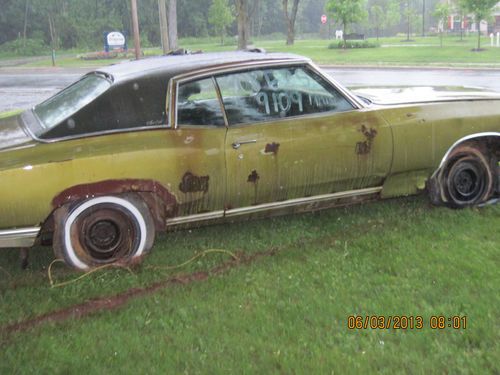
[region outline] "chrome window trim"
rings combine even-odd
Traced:
[[[56,138],[52,139],[41,139],[37,137],[30,132],[33,139],[39,142],[48,144],[52,143],[59,142],[74,140],[88,138],[99,136],[103,136],[122,133],[128,133],[144,131],[151,130],[168,130],[169,128],[164,123],[163,125],[147,126],[143,127],[139,127],[127,129],[117,129],[98,132],[89,133],[76,136],[72,136]]]
[[[354,105],[355,109],[362,109],[368,106],[356,96],[353,94],[345,87],[330,76],[324,73],[317,65],[312,62],[307,63],[313,71],[329,83],[336,89],[350,102]]]
[[[282,60],[272,60],[254,61],[246,63],[229,64],[223,67],[214,67],[201,70],[194,72],[186,73],[176,76],[171,79],[172,84],[176,89],[176,93],[173,98],[176,103],[169,108],[175,108],[172,118],[173,129],[178,129],[177,118],[177,94],[179,85],[183,83],[200,79],[226,73],[231,73],[246,70],[250,68],[267,67],[304,66],[308,67],[312,71],[323,79],[333,87],[345,99],[353,106],[353,111],[365,108],[364,104],[339,83],[323,73],[317,66],[307,59],[287,59]],[[290,120],[302,118],[309,118],[318,114],[307,114],[307,115],[287,117],[286,119],[271,119],[267,121],[262,121],[257,123],[272,123],[284,120]],[[230,127],[257,124],[256,123],[235,124]],[[351,111],[337,112],[325,112],[322,114],[346,113]],[[225,107],[223,107],[224,117],[228,117],[225,113]],[[200,129],[205,127],[200,125]]]

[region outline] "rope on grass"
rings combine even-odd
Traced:
[[[55,283],[52,275],[52,268],[54,264],[59,263],[66,263],[61,259],[56,259],[51,262],[48,268],[48,276],[51,288],[63,287],[77,282],[85,278],[98,271],[108,268],[120,268],[125,269],[134,275],[134,273],[130,267],[114,263],[110,264],[103,265],[92,269],[88,271],[76,278],[63,282]]]
[[[119,268],[124,269],[134,275],[134,273],[130,267],[117,263],[113,263],[104,265],[94,268],[75,278],[67,281],[58,283],[54,282],[54,279],[52,273],[52,268],[54,264],[59,263],[66,263],[61,259],[56,259],[50,263],[47,271],[51,289],[52,288],[56,288],[66,286],[77,282],[85,278],[98,271],[108,268]],[[210,249],[199,253],[194,256],[186,261],[178,265],[170,266],[146,266],[150,269],[163,270],[171,270],[176,269],[187,266],[199,258],[206,256],[208,254],[217,253],[221,253],[229,255],[235,260],[239,260],[239,258],[233,253],[229,251],[221,249]]]
[[[227,250],[219,249],[210,249],[196,254],[191,258],[184,262],[178,265],[170,266],[147,266],[147,268],[159,270],[171,270],[181,268],[188,265],[193,262],[199,258],[206,256],[208,254],[215,253],[219,253],[226,254],[232,257],[234,261],[235,260],[238,261],[239,259],[235,254]]]

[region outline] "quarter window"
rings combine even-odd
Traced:
[[[219,76],[215,79],[220,88],[227,117],[230,125],[260,122],[283,118],[301,116],[326,112],[340,112],[352,110],[353,106],[327,82],[315,73],[303,67],[287,67],[284,68],[260,69]]]
[[[184,83],[179,85],[177,99],[177,124],[180,126],[192,125],[213,126],[223,126],[225,125],[221,107],[212,78]]]

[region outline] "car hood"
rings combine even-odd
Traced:
[[[360,97],[365,98],[376,104],[387,105],[391,105],[417,103],[424,103],[446,101],[477,100],[483,100],[500,99],[500,93],[494,92],[479,88],[465,87],[433,86],[398,87],[392,86],[390,87],[361,87],[351,88],[351,91]]]
[[[30,145],[34,142],[30,135],[26,131],[20,116],[20,112],[16,112],[14,113],[0,114],[0,152],[6,150]]]

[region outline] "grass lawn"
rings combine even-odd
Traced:
[[[342,373],[480,374],[500,372],[500,322],[497,317],[500,307],[500,230],[500,205],[478,209],[454,210],[432,207],[424,197],[413,197],[309,214],[182,231],[161,236],[151,255],[132,274],[124,270],[101,271],[68,286],[51,289],[45,272],[53,256],[48,248],[35,251],[29,270],[23,272],[18,269],[17,252],[8,250],[0,252],[0,327],[89,300],[147,286],[180,274],[208,271],[229,260],[226,254],[210,254],[181,269],[173,270],[160,269],[164,265],[179,264],[203,249],[219,249],[249,255],[272,250],[272,256],[263,256],[192,282],[171,283],[145,296],[133,298],[119,309],[100,312],[88,317],[41,324],[27,331],[8,334],[0,328],[0,373],[286,373]],[[348,330],[348,315],[423,316],[423,329]],[[430,316],[467,316],[467,329],[430,329]],[[54,275],[58,281],[69,280],[79,275],[59,266]]]
[[[417,66],[461,66],[494,67],[500,68],[500,48],[490,46],[489,38],[482,38],[482,46],[485,50],[481,52],[473,52],[472,49],[476,47],[477,39],[472,35],[461,41],[459,37],[453,36],[445,37],[442,49],[438,37],[413,38],[411,42],[407,42],[402,38],[380,38],[379,42],[382,47],[376,48],[343,50],[335,49],[328,49],[328,45],[335,40],[297,40],[294,46],[286,46],[284,40],[255,40],[253,44],[273,52],[290,52],[310,57],[317,63],[321,64],[344,65]],[[192,50],[202,50],[206,52],[232,50],[237,49],[234,44],[221,46],[217,39],[180,39],[180,46]],[[84,61],[73,56],[64,54],[57,61],[58,66],[67,67],[83,66],[88,67],[100,66],[118,62],[120,60],[106,60]],[[38,67],[51,66],[50,56],[45,60],[33,61],[23,66]],[[160,48],[145,49],[145,56],[161,54]]]

